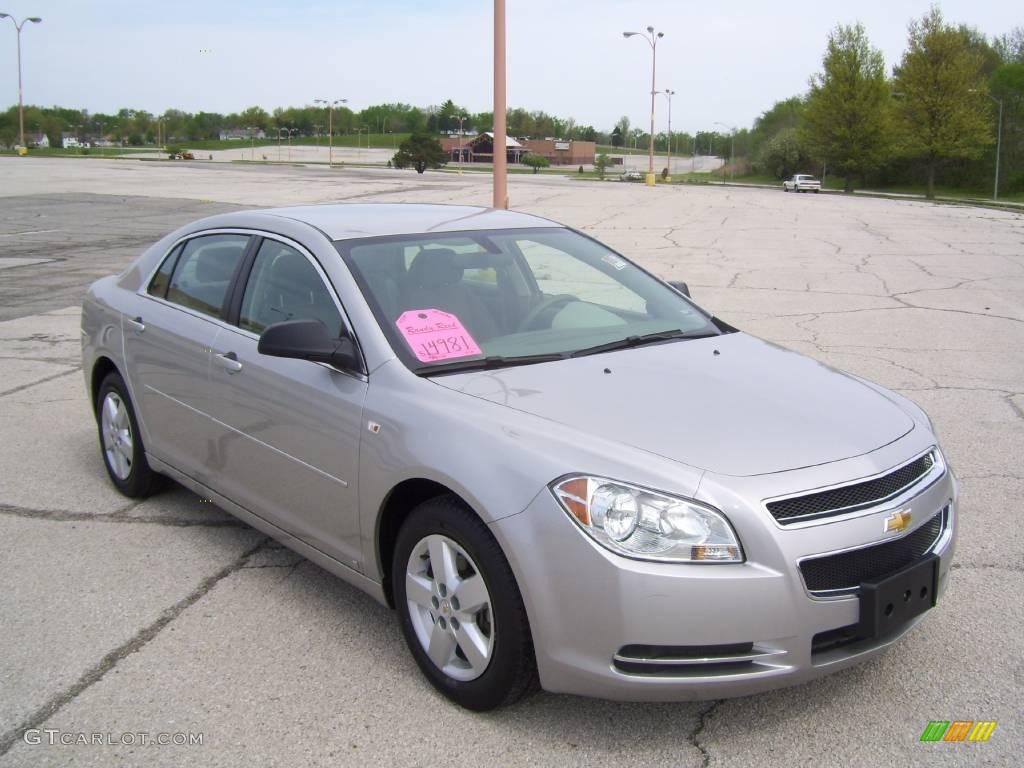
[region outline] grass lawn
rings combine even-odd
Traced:
[[[362,147],[396,149],[400,143],[409,137],[409,133],[363,134],[334,135],[333,143],[334,147]],[[254,143],[249,140],[230,140],[209,139],[205,140],[184,140],[180,142],[167,142],[190,149],[203,150],[239,149],[251,147]],[[328,137],[324,135],[319,137],[293,136],[291,140],[293,145],[328,147]],[[278,138],[255,139],[255,147],[277,147]],[[282,146],[287,146],[287,140],[283,135],[281,141]]]
[[[42,148],[29,149],[28,156],[60,157],[107,156],[113,156],[127,154],[150,153],[156,152],[156,147],[93,147],[84,152],[80,149]],[[18,155],[16,150],[0,149],[0,154],[7,155]]]

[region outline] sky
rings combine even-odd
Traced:
[[[0,12],[44,18],[40,25],[27,24],[21,36],[25,103],[112,112],[125,106],[159,113],[168,108],[227,113],[258,105],[267,108],[311,103],[316,98],[345,98],[355,110],[375,103],[404,102],[423,107],[450,99],[474,112],[492,109],[492,3],[485,0],[292,0],[182,0],[156,3],[143,0],[0,0]],[[720,2],[573,0],[507,0],[508,105],[568,117],[606,131],[624,114],[636,127],[649,125],[651,50],[640,38],[623,39],[622,32],[652,26],[665,33],[657,48],[657,89],[673,89],[672,118],[673,131],[721,130],[721,125],[746,127],[777,101],[806,91],[809,75],[819,70],[828,32],[838,23],[862,22],[891,69],[905,49],[908,20],[926,13],[931,0],[755,0]],[[972,25],[990,37],[1024,24],[1019,0],[947,0],[939,4],[948,22]],[[0,19],[0,104],[17,104],[16,34],[9,19]],[[666,130],[666,100],[658,98],[656,131]]]

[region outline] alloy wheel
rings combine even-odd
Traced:
[[[126,480],[131,473],[133,458],[133,438],[130,420],[125,403],[116,392],[107,392],[101,407],[101,431],[105,456],[112,473],[120,480]]]
[[[486,671],[494,649],[495,630],[490,594],[478,567],[462,546],[445,535],[431,534],[420,540],[410,554],[406,571],[406,589],[407,607],[414,631],[424,651],[436,667],[451,678],[464,682],[476,679]]]

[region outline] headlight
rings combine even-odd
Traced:
[[[551,485],[552,492],[569,515],[581,528],[599,543],[613,552],[640,559],[676,562],[743,562],[743,555],[738,539],[724,515],[709,507],[687,500],[601,477],[575,476],[559,480]]]

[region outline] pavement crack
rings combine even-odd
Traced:
[[[77,367],[22,385],[0,392],[0,397],[2,397],[16,393],[47,382],[73,374],[78,374],[81,370],[81,365]]]
[[[708,720],[715,712],[718,706],[725,701],[720,699],[712,701],[707,707],[699,712],[697,725],[691,733],[687,734],[687,741],[700,752],[702,756],[702,764],[703,768],[708,768],[711,759],[709,751],[701,742],[699,737],[703,732],[706,726]]]
[[[60,522],[92,522],[130,524],[134,523],[160,525],[174,527],[218,527],[247,528],[246,523],[233,519],[209,520],[166,517],[127,517],[126,514],[138,504],[133,504],[112,513],[87,513],[59,510],[36,509],[5,504],[0,504],[0,514],[32,519]]]
[[[1013,572],[1024,572],[1024,565],[1008,565],[980,563],[972,563],[954,562],[950,568],[954,569],[981,570],[1003,570]]]
[[[88,670],[72,685],[64,691],[57,694],[0,737],[0,757],[6,754],[20,740],[23,733],[27,730],[39,727],[93,685],[101,680],[125,658],[141,649],[158,636],[163,629],[177,618],[187,609],[207,594],[220,582],[243,567],[248,559],[260,551],[269,541],[269,537],[264,537],[226,566],[200,582],[194,590],[181,600],[162,612],[156,620],[141,630],[126,642],[106,654],[98,663]]]

